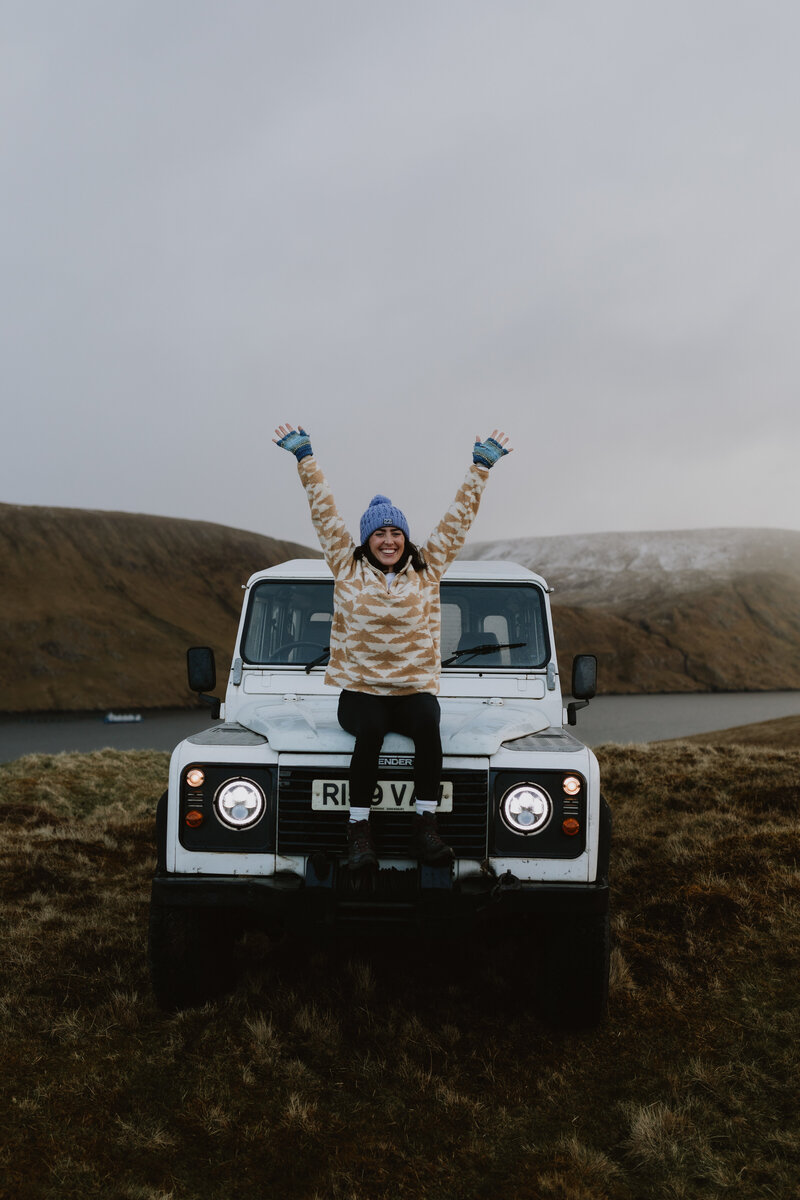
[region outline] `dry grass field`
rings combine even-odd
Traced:
[[[535,1020],[527,995],[514,988],[510,945],[294,945],[274,953],[257,937],[241,949],[246,968],[235,994],[199,1010],[164,1016],[152,1001],[145,962],[152,814],[166,778],[167,755],[140,751],[31,757],[0,767],[3,925],[0,1041],[3,1079],[0,1195],[18,1200],[196,1200],[472,1198],[524,1200],[787,1199],[800,1190],[799,837],[800,751],[747,745],[744,732],[735,744],[679,743],[600,748],[599,755],[615,823],[612,870],[614,942],[610,1014],[603,1028],[578,1036],[557,1036]]]

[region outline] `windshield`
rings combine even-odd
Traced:
[[[550,658],[543,592],[533,583],[494,583],[444,582],[441,586],[441,655],[448,671],[495,669],[531,669],[544,667]],[[324,654],[330,643],[333,597],[333,582],[264,580],[252,588],[242,643],[242,659],[249,664],[307,665]]]

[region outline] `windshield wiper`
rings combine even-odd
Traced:
[[[321,654],[305,666],[305,673],[310,674],[311,670],[322,663],[330,654],[330,646],[327,646]]]
[[[481,645],[456,651],[451,657],[441,663],[442,668],[448,666],[460,658],[492,653],[499,650],[506,649],[522,648],[528,644],[521,641],[521,643],[509,643],[503,644],[493,643]]]

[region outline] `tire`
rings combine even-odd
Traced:
[[[166,848],[168,791],[165,790],[157,803],[154,829],[157,861],[157,871],[166,872]]]
[[[552,918],[545,929],[537,980],[537,1006],[542,1016],[552,1027],[565,1030],[595,1027],[602,1021],[607,1011],[610,955],[610,925],[609,912],[597,914]]]
[[[197,910],[182,906],[155,905],[151,903],[149,926],[148,961],[154,994],[159,1007],[168,1012],[201,1005],[230,991],[235,983],[233,957],[235,931],[227,914],[205,909]]]
[[[612,812],[604,796],[600,795],[600,817],[598,847],[598,858],[597,875],[598,879],[607,881],[609,877],[611,843],[613,826]]]

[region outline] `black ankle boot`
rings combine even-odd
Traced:
[[[349,822],[347,831],[348,845],[348,856],[347,865],[350,870],[357,870],[367,867],[377,867],[378,861],[371,835],[369,820],[364,820],[357,822]]]
[[[439,833],[435,814],[426,812],[422,814],[413,813],[412,818],[412,845],[413,851],[421,863],[428,865],[445,866],[453,862],[454,858],[454,852],[442,839]]]

